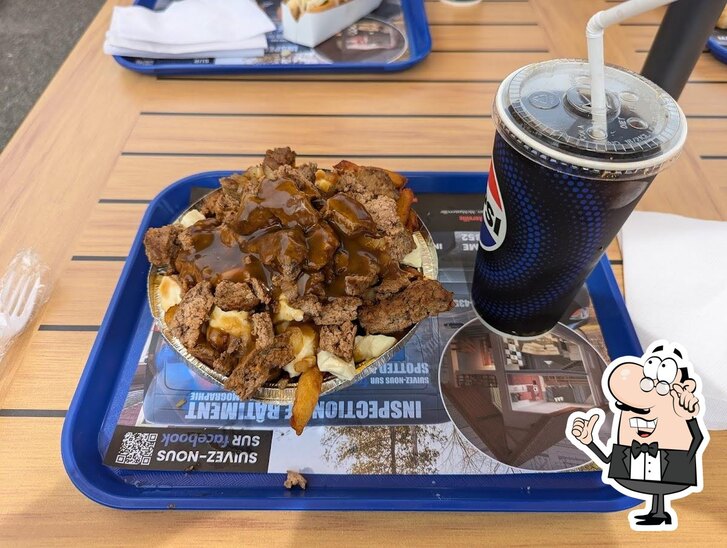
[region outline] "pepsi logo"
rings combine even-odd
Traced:
[[[487,189],[483,211],[483,223],[480,232],[480,244],[483,249],[487,251],[493,251],[500,247],[504,241],[506,232],[507,225],[505,211],[494,166],[495,165],[491,164],[489,173]]]

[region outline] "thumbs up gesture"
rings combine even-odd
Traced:
[[[590,444],[593,440],[593,431],[600,417],[600,415],[594,412],[592,414],[588,415],[579,412],[573,414],[578,416],[573,420],[571,431],[572,436],[584,445]]]

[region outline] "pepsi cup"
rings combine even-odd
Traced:
[[[675,101],[655,84],[632,72],[614,66],[606,66],[607,128],[593,128],[590,111],[589,67],[584,60],[554,60],[527,66],[511,74],[499,87],[492,110],[496,131],[472,287],[473,306],[482,321],[491,331],[520,338],[534,338],[550,330],[563,316],[579,289],[658,172],[676,158],[686,138],[686,119]]]

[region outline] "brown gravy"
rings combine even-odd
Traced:
[[[321,270],[333,261],[333,266],[327,270],[327,279],[324,283],[325,292],[328,297],[345,296],[346,276],[377,276],[399,265],[390,265],[391,260],[385,252],[374,249],[369,243],[377,234],[377,227],[366,209],[356,199],[344,194],[337,194],[326,200],[326,207],[342,215],[348,223],[347,235],[334,224],[325,221],[311,202],[311,197],[296,187],[294,181],[284,180],[263,180],[256,196],[245,198],[234,223],[220,226],[214,218],[200,221],[188,229],[194,251],[180,251],[175,264],[181,276],[198,282],[206,280],[215,285],[222,280],[245,282],[255,278],[271,290],[271,275],[283,272],[283,264],[293,265],[300,295],[305,292],[311,273]]]

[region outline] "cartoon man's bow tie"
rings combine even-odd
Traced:
[[[658,442],[653,442],[649,444],[643,443],[639,443],[636,441],[632,441],[631,448],[631,453],[633,457],[638,457],[642,453],[646,453],[648,452],[650,456],[655,457],[658,452]]]

